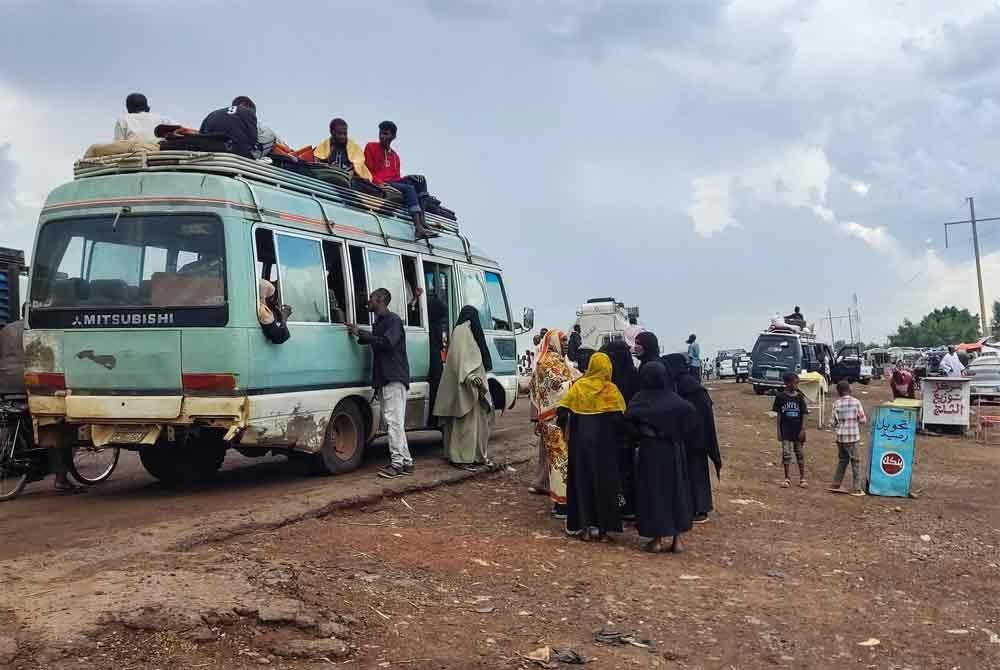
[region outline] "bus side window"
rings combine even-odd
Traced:
[[[360,325],[371,325],[370,315],[367,309],[367,305],[369,293],[366,280],[365,257],[363,248],[349,245],[349,253],[354,291],[354,308],[355,324]]]
[[[461,268],[458,273],[461,280],[461,291],[464,304],[476,308],[479,313],[482,327],[488,331],[495,328],[486,292],[480,271],[473,268]]]
[[[368,271],[370,290],[374,291],[383,288],[389,291],[391,298],[388,309],[398,315],[406,326],[407,312],[407,307],[410,297],[406,295],[406,287],[402,276],[400,256],[373,249],[367,249]]]
[[[258,278],[265,279],[274,284],[277,290],[278,303],[281,303],[281,295],[273,233],[269,229],[259,228],[255,232],[255,242],[257,257],[256,269]],[[257,287],[255,285],[254,289],[256,294]]]
[[[507,303],[500,275],[496,273],[488,271],[484,273],[487,297],[489,303],[492,323],[489,327],[498,330],[511,330],[511,320],[509,314]],[[485,323],[483,327],[487,327]]]
[[[325,323],[329,322],[328,312],[328,293],[326,289],[326,270],[323,264],[320,240],[309,239],[285,234],[277,234],[278,265],[282,278],[282,289],[281,293],[284,303],[291,307],[288,322]]]
[[[404,280],[408,288],[407,294],[407,298],[409,302],[407,310],[407,325],[418,327],[422,327],[422,300],[416,298],[416,290],[419,286],[416,258],[403,255],[402,262]]]
[[[335,242],[323,241],[323,251],[326,269],[327,286],[332,323],[344,323],[346,319],[346,311],[348,304],[346,298],[346,284],[342,258],[342,244]]]

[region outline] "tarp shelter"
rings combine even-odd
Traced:
[[[800,381],[799,388],[807,400],[807,404],[810,410],[816,410],[817,415],[818,427],[821,428],[825,427],[825,420],[826,398],[828,394],[828,384],[826,378],[821,374],[817,372],[803,372],[799,374]]]

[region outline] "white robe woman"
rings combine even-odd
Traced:
[[[434,408],[434,415],[439,417],[444,439],[445,458],[456,467],[475,470],[489,464],[487,447],[494,414],[487,381],[487,373],[493,366],[477,310],[469,305],[462,309],[450,339],[445,363]]]

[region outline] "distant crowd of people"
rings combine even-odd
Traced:
[[[530,492],[550,497],[554,517],[565,519],[567,532],[585,541],[609,541],[610,534],[623,532],[623,522],[634,519],[639,535],[649,539],[642,547],[651,553],[683,552],[683,535],[697,522],[705,522],[713,508],[710,475],[712,465],[718,477],[722,464],[711,398],[700,382],[699,366],[691,366],[688,354],[661,355],[656,336],[647,330],[636,334],[633,348],[622,340],[612,341],[574,366],[569,359],[573,339],[561,331],[543,329],[539,336],[540,349],[530,383],[532,413],[539,442],[538,468]]]
[[[251,159],[282,156],[294,158],[303,157],[337,167],[351,174],[352,187],[369,192],[372,186],[389,186],[400,192],[413,221],[417,239],[431,238],[439,234],[427,227],[424,211],[432,202],[435,206],[441,203],[428,192],[426,179],[420,175],[402,175],[400,155],[391,147],[398,134],[397,125],[391,121],[382,121],[378,127],[378,140],[367,143],[363,149],[348,135],[349,125],[343,118],[333,118],[328,125],[329,134],[316,145],[293,151],[271,128],[259,121],[255,102],[247,96],[236,96],[230,105],[210,112],[203,120],[197,130],[186,127],[167,116],[152,111],[145,95],[133,92],[125,99],[126,113],[117,120],[114,130],[114,142],[110,145],[94,145],[87,153],[92,155],[96,147],[103,147],[102,153],[122,153],[144,147],[159,148],[159,141],[166,139],[187,147],[230,152]],[[382,194],[377,188],[373,194]]]

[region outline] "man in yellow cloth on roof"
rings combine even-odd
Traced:
[[[319,161],[353,171],[355,176],[368,182],[372,182],[372,176],[365,162],[365,157],[363,151],[359,145],[349,138],[347,121],[339,118],[332,119],[329,126],[330,136],[321,141],[313,150],[314,157]]]

